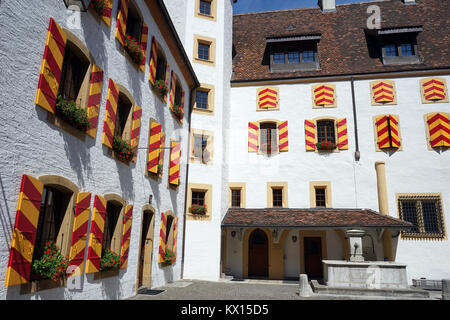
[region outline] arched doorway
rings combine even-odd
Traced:
[[[268,240],[267,236],[264,231],[260,229],[255,229],[251,234],[249,238],[248,265],[248,277],[268,277],[268,263],[269,259],[268,254]]]
[[[145,210],[143,213],[140,246],[139,258],[138,279],[138,288],[144,287],[151,288],[151,277],[152,267],[153,249],[154,227],[154,213],[150,210]]]

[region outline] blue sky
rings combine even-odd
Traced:
[[[238,0],[234,5],[233,13],[235,14],[253,12],[288,9],[298,8],[317,7],[318,0]],[[363,2],[368,2],[372,0],[336,0],[337,5],[350,3]]]

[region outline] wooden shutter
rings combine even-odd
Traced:
[[[76,266],[76,269],[72,270],[71,275],[78,275],[82,273],[83,269],[83,265],[85,254],[86,239],[88,228],[89,217],[90,213],[91,199],[91,193],[86,192],[82,193],[78,193],[74,217],[71,246],[69,257],[69,266]]]
[[[181,148],[181,144],[178,142],[171,141],[170,165],[169,168],[169,184],[171,185],[178,186],[180,183],[179,179],[180,173]]]
[[[173,110],[175,102],[175,98],[176,82],[176,75],[172,70],[171,75],[171,82],[169,94],[169,106],[170,110]]]
[[[258,138],[259,131],[259,127],[257,122],[249,122],[248,125],[248,152],[257,152],[258,150],[258,142],[259,136]]]
[[[397,117],[393,115],[389,115],[390,128],[391,142],[391,147],[395,148],[399,148],[401,143],[400,141],[399,134],[399,124],[398,119]]]
[[[161,135],[162,127],[159,123],[155,121],[151,121],[150,126],[149,148],[148,153],[148,158],[147,171],[151,173],[158,174],[158,167],[160,160],[160,155],[163,150],[161,150]]]
[[[140,134],[141,122],[142,112],[142,108],[136,105],[133,107],[132,122],[132,126],[131,139],[130,144],[132,149],[134,150],[135,154],[132,160],[134,162],[136,162],[138,151],[138,147]]]
[[[156,80],[156,73],[158,54],[158,44],[153,35],[152,39],[150,56],[149,67],[150,65],[149,72],[149,82],[153,85],[155,84]]]
[[[102,253],[102,247],[104,228],[105,227],[106,209],[107,203],[106,199],[100,196],[96,195],[95,197],[89,240],[88,254],[87,258],[86,267],[86,274],[100,272],[100,261]]]
[[[277,108],[278,104],[278,89],[276,88],[271,87],[269,88],[263,88],[258,91],[258,107],[261,109],[266,109]]]
[[[288,121],[280,121],[278,124],[279,144],[279,150],[280,152],[284,152],[289,151],[288,136]]]
[[[101,95],[103,83],[103,78],[104,74],[103,70],[94,64],[92,68],[92,72],[89,90],[89,97],[88,102],[87,111],[89,122],[91,127],[87,130],[87,134],[94,139],[95,139],[97,132],[99,111],[101,99]]]
[[[336,124],[337,128],[338,146],[339,150],[348,150],[348,137],[347,122],[346,118],[340,118],[342,119],[338,119]]]
[[[112,12],[113,0],[105,0],[105,3],[106,7],[103,14],[101,18],[108,27],[110,27],[111,23],[111,16]]]
[[[178,218],[174,218],[173,222],[174,226],[173,227],[173,245],[172,250],[174,254],[174,262],[176,261],[177,255],[177,242],[178,224]]]
[[[314,94],[315,104],[319,106],[334,105],[335,103],[335,91],[333,87],[329,85],[318,85],[314,90]]]
[[[119,90],[118,88],[112,79],[109,79],[109,87],[108,91],[106,109],[104,122],[102,143],[109,148],[112,148],[115,126],[119,94]]]
[[[23,284],[28,282],[30,278],[32,260],[36,238],[43,188],[43,183],[36,179],[28,175],[23,175],[22,178],[16,214],[14,229],[11,242],[9,259],[5,279],[5,286],[9,286]]]
[[[373,101],[376,103],[389,103],[394,101],[394,86],[390,83],[386,81],[378,81],[373,83],[372,82]]]
[[[430,79],[426,79],[423,83],[423,89],[424,99],[430,101],[438,100],[442,100],[445,99],[446,95],[444,81],[440,79],[432,78]]]
[[[143,58],[144,63],[140,65],[140,70],[143,72],[145,72],[145,66],[147,49],[148,41],[148,27],[147,25],[143,20],[142,24],[142,28],[141,35],[140,44],[143,50],[143,52],[144,60]]]
[[[436,113],[428,116],[427,118],[430,138],[430,143],[431,147],[450,147],[450,127],[449,116],[441,113]]]
[[[164,262],[165,257],[166,241],[167,218],[166,214],[162,213],[161,212],[161,216],[160,235],[159,246],[158,263],[160,263]]]
[[[127,205],[125,208],[125,213],[123,223],[123,227],[122,240],[120,253],[121,255],[121,260],[120,267],[121,269],[125,269],[127,267],[129,251],[130,237],[131,234],[132,220],[133,205]]]
[[[389,121],[387,114],[376,118],[377,134],[377,139],[378,147],[381,149],[388,148],[390,147],[389,132],[388,120]]]
[[[161,149],[160,153],[159,164],[161,168],[160,172],[159,173],[159,177],[162,178],[163,174],[164,154],[165,156],[165,139],[166,137],[164,132],[161,132]]]
[[[129,0],[119,0],[119,6],[116,25],[116,29],[115,36],[116,38],[123,47],[124,45],[126,31],[126,27],[128,14]]]
[[[305,143],[306,151],[312,151],[316,150],[316,126],[314,121],[312,120],[305,120]]]
[[[46,44],[40,72],[40,76],[35,100],[35,104],[54,114],[62,70],[66,41],[66,35],[63,29],[56,23],[54,19],[50,18],[50,22],[47,34]]]

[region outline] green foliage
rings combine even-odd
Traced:
[[[164,265],[162,266],[169,266],[173,264],[175,260],[175,256],[173,252],[169,249],[166,249],[164,255],[164,260],[162,264]]]
[[[82,108],[77,106],[75,102],[63,99],[61,95],[57,96],[56,109],[56,113],[61,116],[64,120],[79,130],[86,132],[91,126],[89,121],[87,112]]]
[[[126,35],[125,38],[124,45],[126,50],[132,59],[136,64],[141,65],[145,64],[145,59],[142,46],[138,41],[129,35]]]
[[[198,205],[194,204],[189,208],[189,212],[193,214],[197,214],[202,215],[206,214],[206,213],[207,210],[206,205]]]
[[[91,0],[89,7],[93,9],[99,16],[103,16],[106,12],[106,1],[104,0]]]
[[[123,140],[119,137],[114,135],[113,139],[113,143],[112,147],[114,151],[118,154],[118,159],[123,162],[128,162],[134,158],[135,153],[133,149],[131,148],[130,144]]]
[[[44,277],[52,280],[56,282],[61,278],[65,277],[69,262],[68,258],[61,254],[60,250],[56,246],[54,242],[47,242],[44,248],[44,254],[40,259],[33,261],[32,266],[32,272],[40,275]]]
[[[172,109],[172,111],[177,118],[181,120],[184,116],[184,109],[182,105],[174,105]]]
[[[163,80],[156,80],[154,86],[153,84],[153,89],[157,91],[161,97],[163,97],[167,94],[168,90],[168,84]]]
[[[117,254],[108,249],[106,249],[102,251],[102,256],[100,262],[100,271],[109,271],[116,270],[119,268],[120,264],[120,256]]]

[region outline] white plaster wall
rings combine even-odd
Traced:
[[[294,277],[298,279],[300,272],[300,247],[299,245],[300,241],[299,237],[299,233],[297,229],[292,229],[294,230],[290,230],[285,240],[284,247],[284,252],[283,256],[284,262],[284,277]],[[292,236],[296,236],[297,238],[296,242],[293,243]]]
[[[62,1],[50,0],[42,2],[21,0],[12,2],[2,2],[0,9],[1,46],[0,53],[2,68],[0,80],[0,119],[2,126],[0,133],[2,156],[0,160],[0,224],[0,282],[4,283],[22,173],[37,177],[47,174],[60,175],[72,181],[83,191],[101,195],[108,193],[117,193],[134,206],[128,268],[120,271],[120,276],[101,281],[93,280],[93,275],[82,276],[79,289],[62,288],[44,291],[31,295],[19,295],[19,286],[8,287],[0,286],[0,299],[117,299],[135,295],[136,275],[142,206],[148,202],[149,194],[153,195],[153,205],[156,211],[155,222],[155,235],[159,234],[161,212],[172,210],[179,219],[178,238],[178,256],[182,257],[183,221],[186,175],[187,121],[181,126],[175,121],[166,105],[153,95],[148,82],[148,54],[145,74],[136,70],[120,52],[118,43],[114,36],[116,24],[114,18],[110,29],[96,20],[91,13],[81,13],[79,26],[72,24],[73,12],[66,10]],[[94,57],[95,62],[105,71],[97,135],[95,141],[88,137],[83,142],[47,122],[47,112],[34,104],[50,16],[54,18],[63,28],[69,29],[83,41]],[[161,121],[168,140],[177,138],[176,133],[182,133],[182,160],[179,187],[175,192],[167,188],[169,151],[165,150],[164,177],[157,182],[144,176],[147,150],[139,150],[136,164],[125,165],[109,157],[106,149],[101,142],[109,77],[126,87],[143,110],[139,148],[146,148],[150,116]],[[152,288],[180,278],[181,270],[180,258],[173,267],[161,268],[157,263],[159,240],[156,235],[154,242]],[[149,40],[154,34],[162,46],[172,68],[182,78],[180,71],[143,1],[137,1],[145,21],[149,26]],[[116,16],[118,1],[114,1],[112,17]],[[181,78],[182,85],[186,93],[190,91],[185,81]]]
[[[445,173],[450,170],[449,152],[428,151],[427,147],[424,114],[431,112],[449,112],[449,103],[421,104],[419,77],[392,78],[396,83],[398,105],[381,107],[371,106],[369,80],[355,81],[355,91],[357,110],[359,145],[361,156],[360,162],[354,162],[355,142],[355,134],[350,81],[328,82],[336,85],[337,99],[337,108],[313,109],[311,87],[320,83],[279,84],[280,110],[274,111],[256,111],[256,91],[259,86],[231,87],[230,125],[227,129],[229,138],[227,145],[229,172],[229,182],[246,182],[247,208],[263,208],[267,206],[266,192],[266,182],[288,182],[288,199],[290,208],[310,208],[309,181],[331,181],[332,199],[332,208],[368,208],[378,211],[377,184],[375,166],[375,161],[385,161],[390,215],[399,218],[395,197],[395,193],[425,193],[438,192],[442,194],[445,225],[450,225],[447,211],[450,205],[450,184]],[[396,260],[408,264],[408,279],[424,277],[440,279],[450,277],[450,246],[448,240],[436,241],[414,240],[399,240]],[[328,154],[321,154],[305,151],[304,119],[313,119],[322,116],[329,116],[339,118],[347,118],[349,145],[349,150]],[[289,151],[269,157],[247,152],[248,135],[247,130],[248,122],[264,119],[289,120]],[[390,154],[375,151],[375,139],[372,117],[377,114],[399,114],[403,150]],[[445,76],[448,84],[450,76]]]
[[[164,3],[170,16],[179,37],[184,46],[185,43],[185,33],[187,13],[187,0],[164,0]]]

